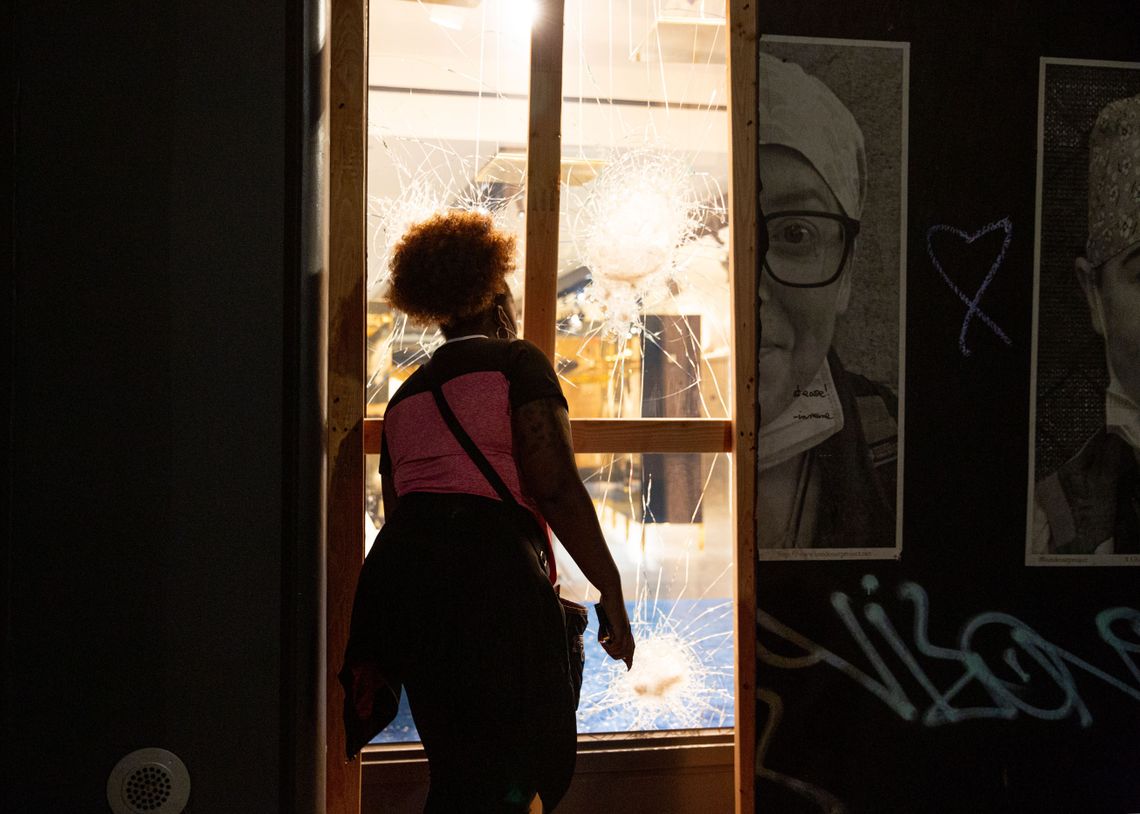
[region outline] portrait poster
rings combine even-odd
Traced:
[[[760,560],[893,559],[901,554],[904,388],[905,251],[909,48],[907,43],[766,36],[760,41],[760,199],[769,239],[767,258],[757,273],[760,296],[759,378],[760,428],[757,504],[757,549]],[[823,251],[817,278],[798,270],[809,255],[805,234],[835,234],[834,254]]]
[[[1140,565],[1138,438],[1126,439],[1139,434],[1140,362],[1140,190],[1140,63],[1042,58],[1039,79],[1037,193],[1032,366],[1030,404],[1029,490],[1025,558],[1027,565]],[[1110,376],[1110,358],[1117,361]]]

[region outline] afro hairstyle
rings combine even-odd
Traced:
[[[447,325],[472,316],[489,307],[496,296],[506,289],[505,276],[515,268],[515,237],[496,228],[490,216],[483,212],[451,210],[437,214],[410,227],[395,247],[390,263],[389,303],[417,323]]]

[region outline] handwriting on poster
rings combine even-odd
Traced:
[[[970,357],[972,350],[965,344],[971,321],[976,317],[1007,345],[1012,345],[1012,339],[981,308],[979,304],[986,290],[990,285],[1003,262],[1012,239],[1012,224],[1008,217],[990,224],[973,233],[968,233],[955,227],[944,225],[934,225],[926,231],[926,246],[928,255],[935,269],[950,288],[965,305],[967,309],[961,327],[958,343],[962,356]],[[998,231],[1004,232],[1000,250],[992,262],[982,282],[971,298],[954,281],[944,268],[933,248],[933,239],[935,235],[943,233],[957,237],[969,245],[989,234]]]
[[[929,635],[930,599],[921,585],[905,581],[898,588],[898,599],[911,608],[909,636],[904,636],[888,611],[874,597],[880,586],[872,574],[862,578],[867,599],[858,613],[854,599],[844,592],[833,592],[830,604],[866,662],[862,668],[763,611],[758,611],[758,657],[764,664],[781,669],[808,669],[821,664],[841,672],[858,687],[872,694],[902,719],[932,727],[982,719],[1013,720],[1021,716],[1054,722],[1073,717],[1081,727],[1091,727],[1096,719],[1080,693],[1085,682],[1099,682],[1140,704],[1140,609],[1113,606],[1098,613],[1090,623],[1098,638],[1097,652],[1081,654],[1052,642],[1023,620],[1001,611],[977,614],[965,624],[953,646],[934,643]],[[762,686],[756,696],[769,710],[757,749],[757,776],[787,787],[831,814],[847,810],[833,794],[808,782],[782,774],[766,765],[767,754],[785,708],[779,694]],[[779,653],[789,644],[799,652]],[[913,682],[911,693],[904,688],[903,681]]]
[[[823,412],[798,412],[793,415],[793,419],[797,421],[818,420],[832,420],[832,414],[828,411]]]
[[[796,399],[821,399],[825,400],[829,398],[829,385],[825,383],[820,387],[808,390],[796,385],[792,395]],[[793,414],[793,419],[797,421],[820,420],[832,421],[832,415],[829,410],[816,411],[812,410],[807,411],[801,410]]]

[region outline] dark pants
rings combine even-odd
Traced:
[[[576,755],[576,725],[567,666],[565,627],[561,606],[529,543],[518,535],[506,509],[497,501],[471,496],[414,494],[405,496],[377,540],[376,564],[381,590],[379,622],[390,658],[385,669],[402,681],[429,761],[432,782],[426,812],[525,812],[536,791],[549,812],[569,786]]]

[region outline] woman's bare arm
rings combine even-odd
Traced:
[[[604,539],[593,504],[579,476],[573,452],[568,414],[561,402],[553,397],[526,402],[512,412],[514,454],[524,490],[534,501],[554,532],[585,575],[601,594],[601,602],[613,626],[612,637],[602,645],[612,658],[625,660],[631,666],[635,647],[624,604],[620,575]]]

